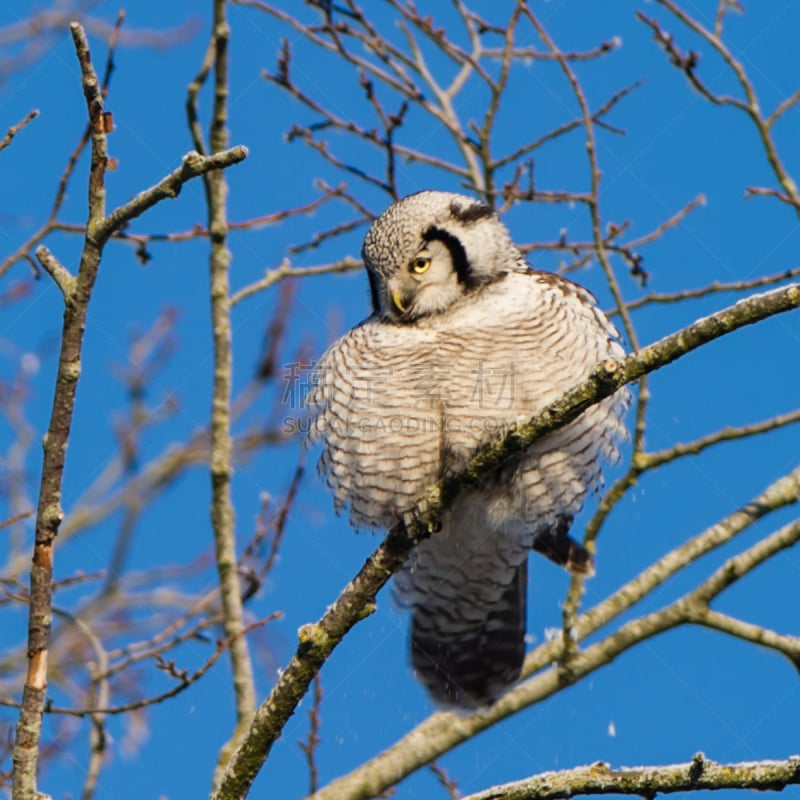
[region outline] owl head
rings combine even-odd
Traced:
[[[488,284],[500,280],[510,271],[525,271],[527,266],[522,255],[514,245],[508,232],[497,216],[487,205],[467,196],[439,191],[424,191],[407,197],[391,206],[375,220],[366,235],[362,249],[362,256],[368,272],[374,313],[397,322],[411,322],[421,317],[444,312],[462,298]]]

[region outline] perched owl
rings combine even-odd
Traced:
[[[591,373],[601,360],[623,357],[617,333],[586,290],[563,278],[531,269],[494,212],[481,202],[456,194],[426,190],[392,205],[371,225],[361,252],[368,272],[373,308],[371,316],[331,346],[319,362],[308,403],[312,416],[310,441],[322,443],[320,468],[334,494],[337,513],[347,508],[354,527],[388,529],[399,520],[410,521],[429,487],[463,470],[480,446],[499,437],[511,424],[529,419]],[[524,655],[528,551],[533,549],[576,572],[592,572],[592,560],[567,533],[588,492],[601,487],[601,459],[615,459],[629,393],[624,389],[512,459],[482,485],[461,495],[443,518],[441,529],[416,547],[395,579],[395,594],[401,605],[411,608],[411,660],[417,675],[438,705],[476,710],[494,703],[519,677]]]

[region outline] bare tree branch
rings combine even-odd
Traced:
[[[350,272],[364,268],[360,259],[348,258],[343,259],[326,265],[303,267],[292,267],[289,259],[285,260],[276,268],[266,272],[265,277],[239,290],[232,295],[230,301],[232,307],[247,298],[270,287],[287,278],[299,278],[320,275]]]
[[[0,141],[0,151],[1,151],[10,145],[13,139],[18,132],[36,118],[40,112],[38,110],[34,109],[27,114],[22,120],[9,128],[5,135]]]
[[[527,655],[522,673],[522,682],[486,712],[465,717],[443,712],[435,713],[382,753],[346,775],[331,782],[314,796],[314,800],[361,800],[378,794],[486,728],[586,677],[635,644],[681,624],[703,624],[700,612],[708,603],[685,598],[654,614],[635,620],[589,648],[579,651],[576,646],[630,609],[671,577],[729,541],[772,512],[800,501],[800,467],[778,480],[741,508],[664,556],[607,598],[577,618],[572,632],[573,642],[567,647],[562,638],[555,638],[541,645]],[[782,544],[788,532],[782,531],[778,533]],[[797,525],[788,535],[797,536]],[[749,568],[755,567],[751,558]]]
[[[37,797],[36,776],[48,671],[48,650],[51,622],[54,545],[63,516],[61,501],[65,457],[71,429],[76,389],[81,371],[81,355],[87,312],[100,265],[103,246],[113,231],[165,197],[175,197],[186,180],[241,160],[247,155],[243,148],[227,151],[209,159],[186,156],[183,168],[105,217],[105,173],[108,159],[106,145],[106,120],[102,94],[92,62],[85,33],[79,24],[73,23],[70,27],[81,71],[90,129],[92,146],[88,193],[87,233],[77,275],[73,280],[45,248],[40,255],[64,294],[65,310],[52,412],[45,442],[36,523],[36,534],[31,574],[28,645],[28,667],[18,721],[14,751],[13,800],[33,800]]]
[[[243,634],[246,628],[236,548],[235,514],[231,493],[233,466],[233,441],[231,433],[231,414],[233,337],[229,273],[231,255],[228,244],[227,183],[222,171],[204,175],[210,239],[209,271],[214,364],[210,432],[211,521],[214,538],[215,557],[222,605],[224,631],[231,644],[229,648],[234,689],[236,721],[231,739],[221,749],[217,771],[243,736],[256,707],[254,675],[247,639]],[[228,146],[229,42],[230,33],[226,0],[214,0],[212,28],[208,50],[200,73],[190,89],[187,105],[190,128],[199,145],[199,128],[193,110],[197,84],[201,85],[211,71],[213,75],[213,104],[208,141],[210,152],[218,155]]]
[[[470,796],[463,800],[553,800],[579,795],[630,794],[651,798],[659,793],[670,793],[702,790],[733,789],[767,790],[780,791],[786,786],[800,783],[800,757],[793,757],[783,761],[767,761],[720,764],[707,759],[699,752],[689,763],[660,767],[637,767],[615,771],[603,762],[560,772],[544,773],[525,780],[499,786]]]
[[[756,128],[766,158],[782,190],[781,199],[793,207],[796,213],[800,216],[800,195],[796,183],[783,164],[773,137],[772,126],[785,110],[797,101],[788,101],[778,106],[772,115],[765,117],[761,110],[756,91],[741,62],[737,60],[721,38],[721,19],[718,15],[715,31],[710,31],[671,0],[656,0],[659,4],[668,10],[687,27],[709,44],[719,55],[734,75],[744,95],[745,100],[712,92],[697,75],[698,55],[690,51],[686,54],[681,53],[671,36],[664,31],[656,21],[637,11],[637,17],[650,27],[656,40],[664,48],[673,64],[684,73],[693,87],[706,99],[713,104],[731,106],[745,113]]]

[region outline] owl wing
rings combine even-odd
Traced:
[[[586,378],[602,360],[624,357],[618,334],[588,291],[551,273],[509,273],[504,280],[487,288],[476,303],[466,306],[457,323],[451,326],[449,334],[465,343],[451,363],[445,416],[444,452],[448,454],[447,471],[461,472],[480,446],[497,439],[510,424],[527,421]],[[617,442],[626,436],[623,418],[631,397],[625,388],[585,412],[576,421],[534,443],[522,457],[512,461],[500,471],[495,484],[509,489],[498,493],[503,497],[503,508],[498,510],[498,526],[504,515],[532,526],[547,516],[550,522],[577,514],[588,491],[602,486],[601,462],[618,457]]]
[[[415,508],[426,489],[437,481],[441,473],[441,425],[443,410],[437,391],[437,350],[439,332],[370,319],[341,338],[324,354],[316,368],[314,386],[307,399],[312,418],[309,441],[323,444],[319,467],[333,493],[337,513],[349,507],[351,524],[358,528],[388,528]]]

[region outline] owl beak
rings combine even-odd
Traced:
[[[397,312],[399,316],[407,318],[414,304],[418,291],[418,287],[415,281],[408,277],[401,274],[390,279],[387,286],[391,307]]]
[[[394,289],[390,293],[392,302],[395,307],[401,314],[405,313],[408,309],[409,305],[404,305],[400,290]]]

